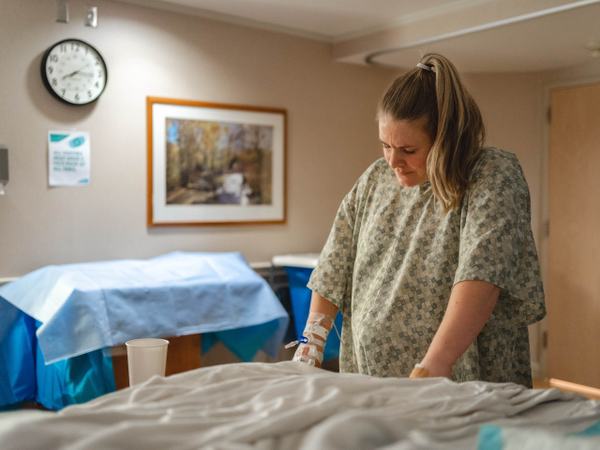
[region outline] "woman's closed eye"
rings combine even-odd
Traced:
[[[415,148],[399,147],[398,150],[407,155],[413,154],[418,150]],[[383,143],[382,142],[383,149],[384,151],[389,152],[393,149],[390,145]]]

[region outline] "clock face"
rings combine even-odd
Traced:
[[[105,62],[99,52],[92,45],[77,39],[66,39],[55,44],[47,50],[42,60],[41,70],[42,78],[47,89],[60,100],[71,105],[85,105],[93,102],[99,98],[105,88],[107,80],[107,70]]]

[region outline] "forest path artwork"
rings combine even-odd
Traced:
[[[255,106],[212,103],[155,97],[147,97],[148,151],[147,224],[151,226],[263,224],[280,224],[286,222],[286,127],[287,113],[285,109]]]
[[[271,167],[272,161],[273,127],[261,125],[174,119],[167,118],[167,164],[166,168],[167,204],[235,204],[246,205],[271,203],[272,195]]]

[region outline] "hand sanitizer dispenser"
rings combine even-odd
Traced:
[[[8,149],[0,146],[0,196],[5,194],[4,188],[8,184],[9,178],[8,155]]]

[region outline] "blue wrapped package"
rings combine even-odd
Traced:
[[[18,403],[35,399],[36,392],[35,361],[35,351],[36,347],[35,336],[35,321],[10,304],[0,300],[0,409],[4,409]]]
[[[9,409],[23,402],[34,401],[48,409],[57,410],[74,403],[81,403],[115,390],[115,385],[111,358],[100,350],[47,365],[43,362],[43,357],[38,347],[35,334],[37,329],[41,324],[8,303],[0,300],[0,410]]]
[[[189,253],[177,252],[147,260],[126,260],[44,267],[0,288],[0,306],[9,313],[0,315],[0,331],[11,338],[3,339],[0,354],[6,360],[19,359],[20,364],[4,365],[6,374],[0,373],[0,406],[31,398],[33,391],[38,402],[51,409],[82,401],[115,389],[110,358],[99,351],[135,338],[203,334],[207,336],[207,344],[220,338],[229,349],[243,360],[250,360],[260,348],[273,357],[277,354],[287,327],[289,317],[264,279],[254,272],[239,253]],[[18,386],[6,380],[20,378]],[[21,351],[22,346],[29,346],[27,351]]]
[[[35,399],[37,403],[50,410],[59,410],[71,404],[83,403],[115,390],[115,383],[111,356],[102,350],[98,350],[74,357],[62,360],[48,365],[44,363],[43,356],[38,348],[36,355],[36,373],[37,389]]]

